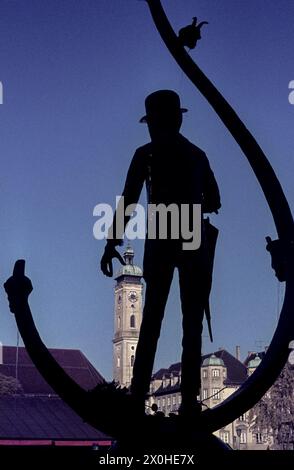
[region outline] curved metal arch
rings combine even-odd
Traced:
[[[257,403],[275,381],[286,362],[289,354],[288,346],[294,334],[294,318],[293,314],[294,300],[294,263],[293,248],[290,244],[294,239],[294,227],[293,220],[288,203],[274,171],[258,143],[231,106],[192,59],[181,44],[171,26],[161,4],[160,0],[146,0],[156,27],[168,49],[180,67],[186,75],[207,100],[240,147],[247,159],[261,187],[272,214],[279,238],[286,244],[289,244],[285,296],[277,328],[264,358],[261,364],[239,389],[221,404],[212,409],[201,412],[201,419],[207,430],[214,431],[228,424],[240,416]]]

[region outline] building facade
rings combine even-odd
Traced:
[[[214,353],[203,356],[201,370],[201,394],[198,398],[202,403],[202,409],[211,408],[218,405],[238,389],[261,362],[261,358],[257,355],[242,363],[239,358],[232,355],[224,349],[220,349]],[[167,416],[171,413],[177,413],[181,400],[180,386],[181,382],[181,364],[177,363],[172,365],[167,369],[161,369],[153,375],[150,387],[150,395],[147,402],[146,413],[151,412],[151,405],[156,404],[159,410]],[[248,411],[233,422],[215,432],[214,434],[235,449],[246,450],[262,450],[266,449],[268,445],[267,436],[252,432]]]

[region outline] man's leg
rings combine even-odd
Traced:
[[[181,302],[183,318],[182,363],[181,388],[182,396],[182,408],[188,409],[192,407],[196,404],[196,397],[200,394],[201,380],[201,347],[202,343],[201,338],[203,326],[204,307],[207,299],[205,278],[206,280],[205,270],[203,270],[202,255],[199,251],[199,253],[185,256],[179,265],[179,275]]]
[[[154,268],[154,274],[150,273],[146,277],[146,289],[144,309],[138,344],[137,346],[133,371],[133,377],[131,385],[131,392],[138,402],[143,406],[145,398],[148,393],[153,367],[154,360],[163,317],[173,275],[174,268],[170,263],[164,266],[159,263]]]

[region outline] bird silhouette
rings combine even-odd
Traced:
[[[197,26],[197,17],[193,17],[192,22],[193,23],[180,29],[178,35],[180,41],[182,45],[188,47],[189,49],[193,49],[196,47],[197,43],[198,40],[201,39],[201,29],[204,24],[209,24],[207,23],[209,22],[205,21],[200,22]]]

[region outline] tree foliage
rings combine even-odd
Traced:
[[[276,382],[274,384],[259,402],[254,407],[251,411],[249,417],[252,423],[251,428],[253,432],[262,434],[267,437],[272,449],[278,450],[285,449],[289,450],[294,448],[294,367],[287,363]]]
[[[19,394],[22,392],[22,387],[19,381],[14,377],[5,375],[0,373],[0,396],[6,395],[10,395]]]

